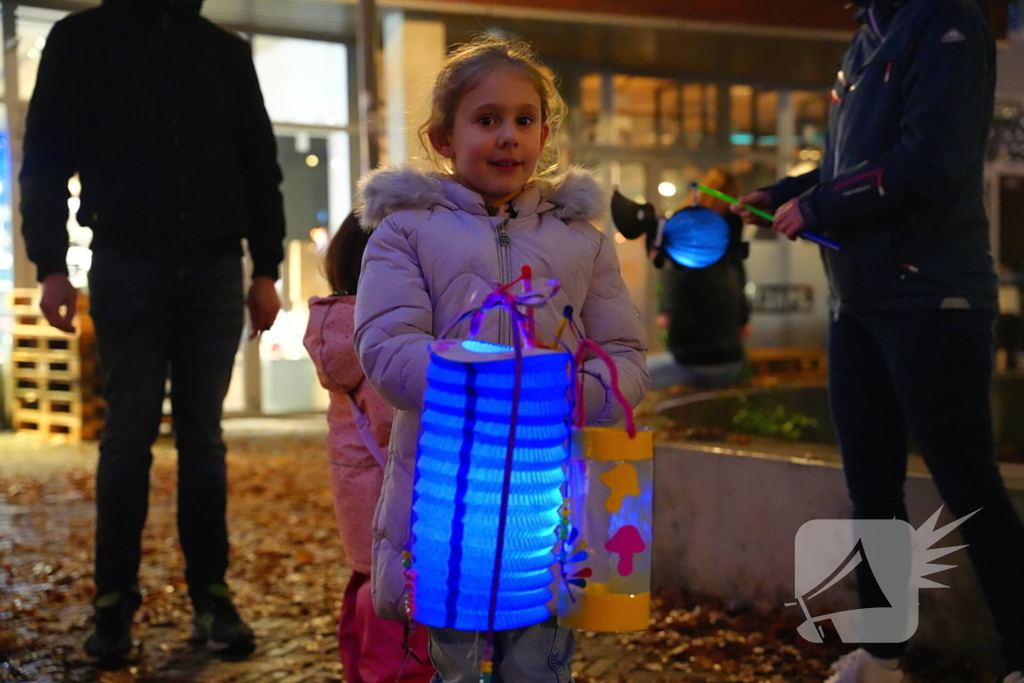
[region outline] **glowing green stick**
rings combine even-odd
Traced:
[[[836,251],[841,251],[841,245],[832,240],[812,232],[801,230],[796,236],[808,240],[826,248]],[[739,200],[721,192],[697,183],[692,183],[692,187],[731,204],[737,204]],[[774,221],[774,216],[770,213],[757,208],[748,204],[742,205],[756,215],[770,221]]]
[[[738,204],[738,199],[700,184],[694,182],[693,186],[699,190],[708,194],[731,204]],[[743,204],[744,208],[749,209],[752,213],[772,222],[775,218],[772,214],[748,204]]]

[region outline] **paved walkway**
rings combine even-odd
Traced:
[[[186,643],[190,617],[175,526],[175,455],[170,442],[156,445],[149,518],[144,535],[141,583],[146,593],[133,633],[140,643],[126,668],[101,673],[81,660],[78,649],[89,617],[96,444],[45,446],[12,433],[0,433],[0,681],[135,683],[241,683],[245,682],[326,683],[343,681],[336,650],[335,630],[341,590],[349,574],[336,534],[323,450],[323,416],[297,419],[242,419],[226,421],[230,477],[229,514],[233,546],[229,579],[240,607],[258,635],[259,649],[245,662],[224,662]],[[579,683],[656,683],[660,681],[820,683],[834,652],[795,642],[793,625],[753,606],[727,605],[677,595],[670,605],[658,605],[649,631],[637,634],[579,634],[574,670]],[[991,683],[982,673],[962,668],[955,677],[929,678],[927,683]]]

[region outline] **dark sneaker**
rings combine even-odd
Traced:
[[[252,653],[255,649],[254,635],[251,629],[241,618],[231,600],[230,591],[225,584],[212,584],[199,594],[192,597],[195,612],[192,641],[205,641],[207,648],[212,652],[235,657],[243,657]]]
[[[132,648],[131,629],[132,618],[141,601],[140,595],[134,593],[113,591],[99,596],[93,601],[94,612],[92,625],[86,636],[83,649],[86,661],[104,666],[115,666],[121,664]]]

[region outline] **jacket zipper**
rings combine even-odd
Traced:
[[[511,271],[509,251],[511,240],[507,233],[510,218],[506,217],[497,226],[499,273],[501,285],[511,281]],[[512,346],[511,318],[508,312],[502,306],[499,310],[499,341],[506,346]]]

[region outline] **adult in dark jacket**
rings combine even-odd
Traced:
[[[228,556],[225,447],[221,432],[222,408],[243,326],[242,239],[246,240],[253,264],[248,303],[253,333],[270,328],[280,307],[274,286],[283,252],[284,219],[275,141],[247,43],[199,17],[201,0],[106,0],[101,7],[72,15],[54,25],[47,41],[28,113],[21,180],[23,227],[28,251],[43,285],[41,309],[53,326],[71,332],[77,294],[67,279],[67,182],[77,171],[82,187],[79,222],[95,231],[89,285],[108,409],[98,464],[94,623],[85,643],[86,656],[107,663],[119,662],[131,648],[130,620],[140,601],[137,577],[141,553],[140,536],[146,518],[151,447],[160,424],[166,379],[170,376],[174,426],[179,456],[178,522],[197,634],[213,649],[247,654],[254,648],[253,634],[234,609],[225,580]]]
[[[829,352],[831,400],[855,519],[907,519],[903,496],[908,431],[921,450],[943,499],[957,518],[980,511],[959,527],[1001,634],[1010,681],[1020,681],[1024,662],[1024,588],[1019,575],[1024,562],[1024,529],[1007,496],[994,456],[990,400],[993,321],[997,308],[996,285],[983,200],[983,163],[993,110],[995,75],[994,44],[984,5],[975,0],[857,0],[858,16],[864,23],[847,52],[834,89],[822,168],[743,197],[742,202],[777,211],[773,228],[791,238],[804,229],[824,232],[844,245],[841,252],[823,252],[831,289]],[[903,643],[867,644],[835,665],[834,682],[899,681]],[[861,604],[877,604],[865,575],[860,575]],[[760,220],[736,206],[748,221]]]
[[[648,362],[653,388],[664,388],[673,385],[719,388],[735,384],[741,376],[745,364],[744,337],[750,314],[750,306],[745,294],[746,274],[744,262],[748,247],[742,240],[743,221],[737,215],[730,213],[728,204],[707,194],[701,194],[698,198],[700,205],[721,214],[729,225],[729,245],[725,254],[718,262],[703,268],[689,268],[667,258],[662,271],[659,301],[659,324],[666,329],[669,353],[651,357]],[[713,168],[702,178],[701,184],[734,196],[738,194],[739,184],[735,177],[725,169]]]

